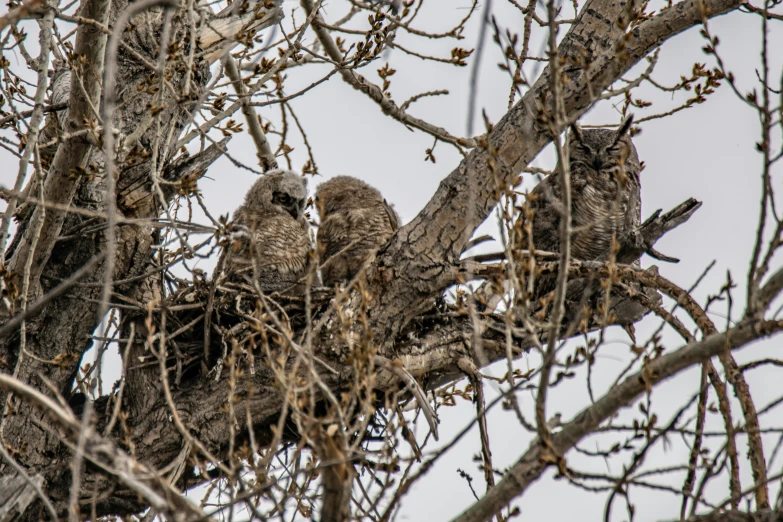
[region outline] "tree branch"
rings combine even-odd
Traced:
[[[340,66],[339,71],[344,81],[357,90],[363,93],[380,106],[382,111],[404,124],[418,129],[448,143],[466,147],[475,147],[475,141],[471,139],[460,138],[452,135],[444,129],[433,125],[427,122],[411,116],[395,104],[393,100],[386,96],[379,87],[354,70],[343,66],[344,56],[331,36],[325,22],[320,14],[316,14],[313,24],[314,29],[319,40],[330,59]],[[314,5],[312,0],[301,0],[301,4],[309,16],[313,11]]]
[[[199,32],[199,38],[202,48],[206,50],[205,60],[211,64],[218,60],[226,53],[237,44],[236,36],[241,32],[252,33],[276,24],[283,18],[283,12],[281,8],[282,0],[272,0],[270,6],[268,2],[260,1],[252,2],[250,6],[237,14],[234,5],[229,5],[214,18],[202,27]]]
[[[97,120],[98,116],[93,109],[99,106],[105,49],[107,38],[103,32],[91,25],[81,25],[77,30],[74,56],[84,59],[74,59],[74,64],[85,64],[79,72],[82,81],[71,82],[67,119],[63,129],[67,134],[83,129],[85,122]],[[20,274],[22,264],[32,256],[33,260],[30,276],[31,292],[36,296],[40,283],[40,275],[49,258],[66,216],[66,211],[51,208],[46,211],[40,206],[34,210],[30,224],[9,262],[9,269]],[[73,199],[80,176],[74,174],[86,166],[86,161],[91,145],[85,136],[66,141],[59,147],[47,176],[44,188],[44,200],[49,203],[68,204]],[[82,17],[93,20],[105,25],[108,18],[110,0],[87,0],[82,6]],[[41,226],[41,235],[32,253],[32,232]]]
[[[690,343],[675,351],[648,362],[640,372],[630,376],[621,384],[611,389],[600,399],[577,415],[573,420],[563,425],[562,430],[551,436],[552,450],[558,456],[562,456],[621,408],[628,406],[646,390],[692,366],[719,354],[725,350],[739,348],[752,341],[766,337],[783,330],[783,321],[761,321],[749,320],[723,333],[714,334],[699,342]],[[537,437],[531,444],[527,452],[510,468],[500,483],[461,515],[453,522],[477,522],[489,520],[540,477],[544,470],[557,461],[549,455],[550,449],[543,446]]]
[[[210,520],[198,507],[190,502],[156,473],[131,457],[88,427],[83,430],[81,424],[74,416],[48,397],[8,375],[0,374],[0,387],[13,392],[38,408],[64,430],[66,436],[76,440],[80,435],[86,439],[84,456],[105,472],[116,476],[121,482],[147,501],[151,508],[176,520],[184,520],[188,517]]]
[[[717,511],[704,515],[697,515],[689,517],[676,522],[783,522],[783,511],[777,510],[772,511],[764,510],[753,512],[746,512],[735,510],[730,510],[726,511]]]
[[[245,116],[248,127],[248,131],[256,146],[257,150],[257,157],[262,171],[267,171],[279,167],[261,126],[259,118],[254,109],[250,104],[250,99],[242,80],[240,72],[233,57],[230,54],[225,57],[225,67],[226,73],[231,81],[238,96],[242,112]]]
[[[489,133],[487,141],[477,148],[442,182],[434,196],[414,220],[397,232],[368,273],[369,278],[384,278],[383,291],[374,296],[372,323],[377,339],[393,339],[402,326],[429,306],[432,298],[454,281],[450,264],[459,259],[473,232],[486,218],[498,200],[500,189],[515,184],[515,177],[551,139],[547,130],[538,120],[542,115],[541,109],[547,107],[550,94],[547,68],[535,84]],[[602,0],[589,0],[561,44],[559,54],[567,58],[583,60],[580,56],[594,56],[588,65],[564,67],[563,72],[570,80],[563,85],[564,112],[568,118],[575,118],[591,104],[594,93],[599,93],[665,40],[702,21],[701,0],[687,0],[640,24],[624,36],[614,22],[625,9],[625,3]],[[704,8],[712,17],[740,6],[740,0],[704,0]]]

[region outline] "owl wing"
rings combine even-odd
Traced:
[[[337,213],[327,218],[321,225],[318,232],[318,240],[324,249],[322,256],[324,260],[332,256],[349,251],[361,251],[378,248],[387,240],[398,226],[396,212],[386,205],[353,209]]]
[[[319,251],[322,263],[337,254],[350,243],[350,228],[349,223],[344,213],[339,213],[330,216],[325,220],[321,222],[317,232],[317,242],[320,249]]]
[[[639,227],[641,224],[641,188],[637,176],[629,176],[630,180],[629,186],[627,190],[629,190],[626,212],[625,232],[628,233]]]
[[[562,214],[561,193],[560,186],[555,173],[548,176],[543,180],[531,191],[525,204],[525,210],[533,210],[532,223],[532,239],[536,250],[558,252],[560,247],[560,236],[559,232]]]
[[[240,207],[235,213],[233,222],[228,230],[228,244],[225,248],[222,254],[223,268],[223,272],[230,276],[235,276],[240,275],[245,272],[250,264],[248,260],[251,255],[250,247],[251,243],[252,233],[247,223],[245,207]]]

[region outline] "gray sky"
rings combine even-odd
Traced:
[[[668,118],[642,124],[642,134],[633,139],[646,168],[642,175],[643,218],[658,208],[667,210],[691,196],[705,203],[687,224],[666,236],[657,246],[659,251],[683,260],[678,264],[657,263],[663,275],[683,287],[690,287],[713,260],[716,264],[693,294],[701,303],[724,284],[728,270],[736,284],[734,320],[742,310],[748,266],[754,240],[760,195],[760,155],[754,151],[754,142],[761,140],[757,116],[724,85],[705,103]],[[322,176],[310,180],[311,191],[321,181],[340,173],[359,177],[377,187],[398,211],[404,223],[410,221],[434,193],[438,185],[458,164],[461,156],[451,147],[440,142],[435,149],[436,164],[423,160],[433,140],[422,132],[413,132],[381,113],[379,107],[336,76],[292,103],[307,134]],[[422,99],[408,112],[461,136],[465,134],[470,69],[430,63],[393,50],[387,60],[397,70],[389,89],[398,103],[423,90],[449,89],[450,96]],[[399,520],[444,520],[456,515],[473,502],[471,494],[457,467],[473,475],[476,491],[483,493],[483,477],[472,457],[481,449],[475,429],[412,489],[404,501]],[[550,470],[517,502],[524,520],[602,520],[607,494],[583,491],[553,477]],[[720,36],[719,52],[744,91],[754,86],[760,41],[760,17],[736,13],[710,21],[711,32]],[[212,215],[233,212],[256,177],[221,158],[198,184]],[[694,61],[714,67],[714,60],[700,51],[705,42],[696,28],[665,43],[653,78],[669,86],[690,75]],[[488,416],[495,469],[505,469],[526,450],[531,439],[511,413],[495,407]],[[501,53],[488,37],[480,78],[478,105],[494,123],[507,111],[509,80],[506,73],[497,68]],[[626,333],[613,328],[599,354],[593,382],[599,396],[631,358]],[[652,396],[653,408],[662,423],[697,390],[699,371],[691,370],[657,388]],[[636,507],[636,520],[648,521],[678,517],[680,497],[636,487],[629,492]],[[434,32],[446,29],[467,13],[468,0],[427,0],[416,26]],[[582,370],[575,378],[551,391],[548,416],[560,411],[566,421],[589,404]],[[398,44],[447,58],[453,46],[473,48],[479,28],[477,14],[467,27],[464,41],[433,41],[398,33]],[[748,373],[751,392],[759,409],[778,397],[783,370],[770,367]],[[473,405],[465,403],[440,410],[442,446],[474,417]],[[645,82],[635,96],[654,103],[650,109],[634,111],[637,117],[670,110],[685,96],[662,93]],[[617,460],[588,459],[573,452],[566,457],[569,465],[583,471],[621,473],[628,454]],[[644,466],[651,468],[687,462],[687,445],[673,437],[668,448],[655,450]],[[292,93],[312,82],[328,69],[308,67],[290,71],[286,92]],[[234,137],[229,150],[233,156],[255,167],[255,148],[247,134]],[[521,14],[506,2],[494,0],[494,14],[502,27],[521,28]],[[781,341],[774,339],[745,349],[735,354],[740,363],[774,353]],[[620,115],[606,102],[586,115],[582,123],[617,123]],[[0,159],[15,167],[0,172],[0,185],[11,186],[16,173],[16,160],[0,149]],[[326,21],[340,18],[346,10],[344,1],[326,2]],[[608,449],[617,437],[593,438],[581,444],[584,449]],[[739,439],[745,489],[751,484],[744,437]],[[659,326],[656,318],[647,318],[636,330],[640,341]],[[711,501],[723,501],[729,489],[720,480],[709,489]],[[300,169],[308,157],[300,141],[292,153],[294,169]],[[549,148],[534,163],[543,168],[554,167],[554,155]],[[683,342],[667,329],[662,344],[674,351]],[[518,394],[528,419],[534,418],[531,394]],[[762,418],[762,426],[783,426],[779,410]],[[719,305],[712,317],[719,329],[726,326],[725,305]],[[657,481],[680,489],[684,474],[677,473]],[[612,521],[629,518],[620,498],[614,505]],[[279,123],[279,109],[267,106],[259,111],[262,117]],[[780,77],[783,53],[773,52],[772,77]],[[773,23],[773,49],[783,49],[783,35]],[[538,359],[534,354],[515,363],[522,369],[536,366]],[[375,72],[385,61],[361,70],[369,79],[380,81]],[[710,413],[708,428],[722,429],[721,417]],[[639,412],[635,407],[621,413],[620,419],[629,421]],[[297,2],[285,1],[287,25]],[[487,372],[502,376],[506,363],[500,363]],[[498,228],[490,218],[481,231],[493,233]],[[768,458],[777,437],[764,438]],[[770,475],[782,471],[780,458],[770,467]],[[732,403],[735,422],[742,421],[737,402]],[[563,349],[566,354],[581,343],[578,339]],[[535,182],[529,176],[522,187],[531,188]],[[538,53],[540,41],[532,43],[530,51]],[[295,15],[298,24],[304,18],[300,8]],[[781,173],[778,169],[773,182],[779,186]],[[198,266],[209,270],[209,261]],[[773,269],[781,265],[776,256]]]

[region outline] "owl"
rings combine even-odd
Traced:
[[[576,125],[572,126],[569,138],[569,152],[571,195],[571,220],[573,233],[571,239],[571,257],[581,260],[595,260],[610,250],[613,234],[618,240],[637,227],[641,223],[640,162],[635,148],[629,135],[632,118],[627,118],[618,129],[582,129]],[[532,239],[536,250],[560,252],[560,224],[563,213],[560,177],[557,172],[546,178],[534,188],[525,204],[525,210],[533,210],[532,225]]]
[[[251,281],[254,276],[263,292],[279,292],[290,288],[306,274],[312,248],[309,232],[309,225],[304,215],[307,196],[307,180],[293,171],[273,170],[260,177],[246,194],[244,203],[235,211],[230,234],[230,243],[225,252],[224,272],[236,281]]]
[[[349,281],[358,273],[366,261],[383,245],[399,227],[398,215],[377,190],[359,179],[348,176],[338,176],[320,184],[316,191],[315,204],[321,220],[317,235],[323,283],[328,286]]]
[[[581,260],[598,260],[610,251],[613,236],[620,241],[641,224],[641,204],[640,181],[641,164],[629,134],[632,118],[628,118],[616,129],[582,129],[576,125],[572,126],[569,136],[569,153],[571,196],[571,258]],[[529,236],[521,239],[522,248],[528,248],[528,239],[532,238],[534,249],[560,253],[560,225],[563,214],[562,191],[559,174],[553,173],[536,186],[525,202],[517,231],[530,230]],[[646,310],[630,298],[621,298],[612,300],[611,310],[617,324],[622,324],[635,343],[632,321]],[[596,282],[591,285],[583,280],[570,283],[566,297],[567,303],[579,303],[587,290],[596,298],[600,293]],[[549,297],[556,286],[556,275],[545,275],[537,278],[534,298]],[[572,314],[578,314],[580,307],[567,306],[567,321],[573,320]],[[494,306],[499,300],[495,297],[486,301]],[[638,284],[629,284],[633,290],[640,291]],[[660,299],[653,291],[648,297]],[[640,266],[638,259],[633,265]]]
[[[582,129],[576,125],[572,126],[569,136],[569,154],[571,194],[571,258],[588,261],[599,259],[610,251],[613,235],[619,242],[641,224],[641,212],[640,173],[642,169],[636,150],[629,135],[632,118],[628,118],[616,129]],[[516,243],[520,249],[529,249],[531,239],[536,250],[560,253],[560,225],[563,214],[561,182],[557,171],[541,182],[532,190],[522,208],[521,216],[515,224]],[[512,287],[508,281],[490,281],[479,289],[477,297],[482,309],[494,310]],[[611,311],[617,324],[623,324],[634,340],[632,321],[644,312],[637,303],[629,299],[612,300]],[[572,319],[569,314],[581,313],[581,307],[571,307],[569,303],[580,303],[588,286],[587,281],[570,281],[566,297],[567,316],[565,324]],[[533,299],[549,296],[556,287],[556,274],[537,276]],[[656,292],[644,293],[654,300],[660,299]],[[594,283],[588,290],[595,296],[598,289]],[[637,284],[629,284],[633,289],[640,290]],[[640,266],[638,259],[633,265]]]

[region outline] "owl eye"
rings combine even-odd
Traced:
[[[279,194],[277,197],[277,201],[282,204],[285,205],[289,204],[291,202],[291,198],[289,195],[285,194]]]

